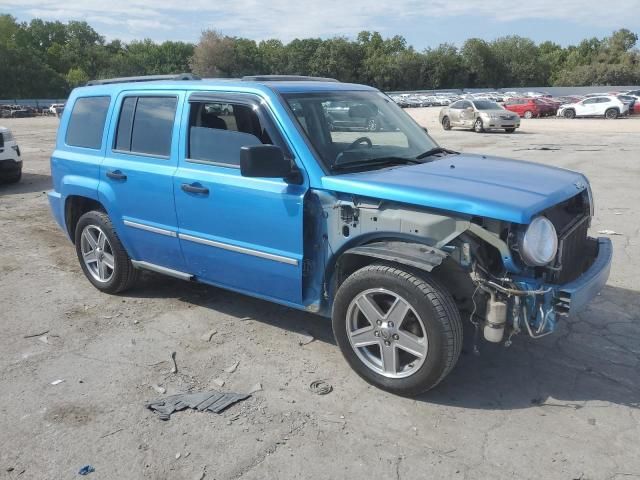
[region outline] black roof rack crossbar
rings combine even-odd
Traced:
[[[308,81],[331,82],[340,82],[336,79],[324,77],[305,76],[297,75],[253,75],[251,76],[246,76],[242,77],[242,81],[270,82],[273,81]]]
[[[173,80],[177,81],[182,80],[200,80],[200,77],[190,73],[183,73],[179,74],[157,75],[124,77],[107,79],[98,79],[87,82],[87,86],[135,82],[159,81],[166,80]]]

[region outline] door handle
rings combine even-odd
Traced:
[[[206,195],[209,194],[209,189],[200,185],[196,183],[191,184],[185,183],[184,182],[181,186],[182,190],[189,193],[193,193],[202,194]]]
[[[107,177],[116,180],[125,180],[127,179],[127,175],[123,173],[119,170],[116,170],[112,171],[107,171],[106,174]]]

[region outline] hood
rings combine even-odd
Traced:
[[[459,154],[445,157],[428,163],[390,168],[365,172],[323,177],[322,184],[327,190],[427,207],[523,224],[528,224],[536,214],[579,193],[587,187],[588,182],[583,175],[571,171],[524,161],[469,154]]]

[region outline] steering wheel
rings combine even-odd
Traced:
[[[350,150],[355,147],[363,143],[367,144],[368,148],[372,148],[372,142],[370,138],[368,137],[362,136],[364,137],[360,137],[355,140],[348,146],[346,150]]]

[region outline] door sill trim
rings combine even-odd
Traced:
[[[135,268],[148,270],[163,274],[184,280],[192,280],[194,277],[194,275],[182,272],[158,265],[143,261],[131,260],[132,263]]]

